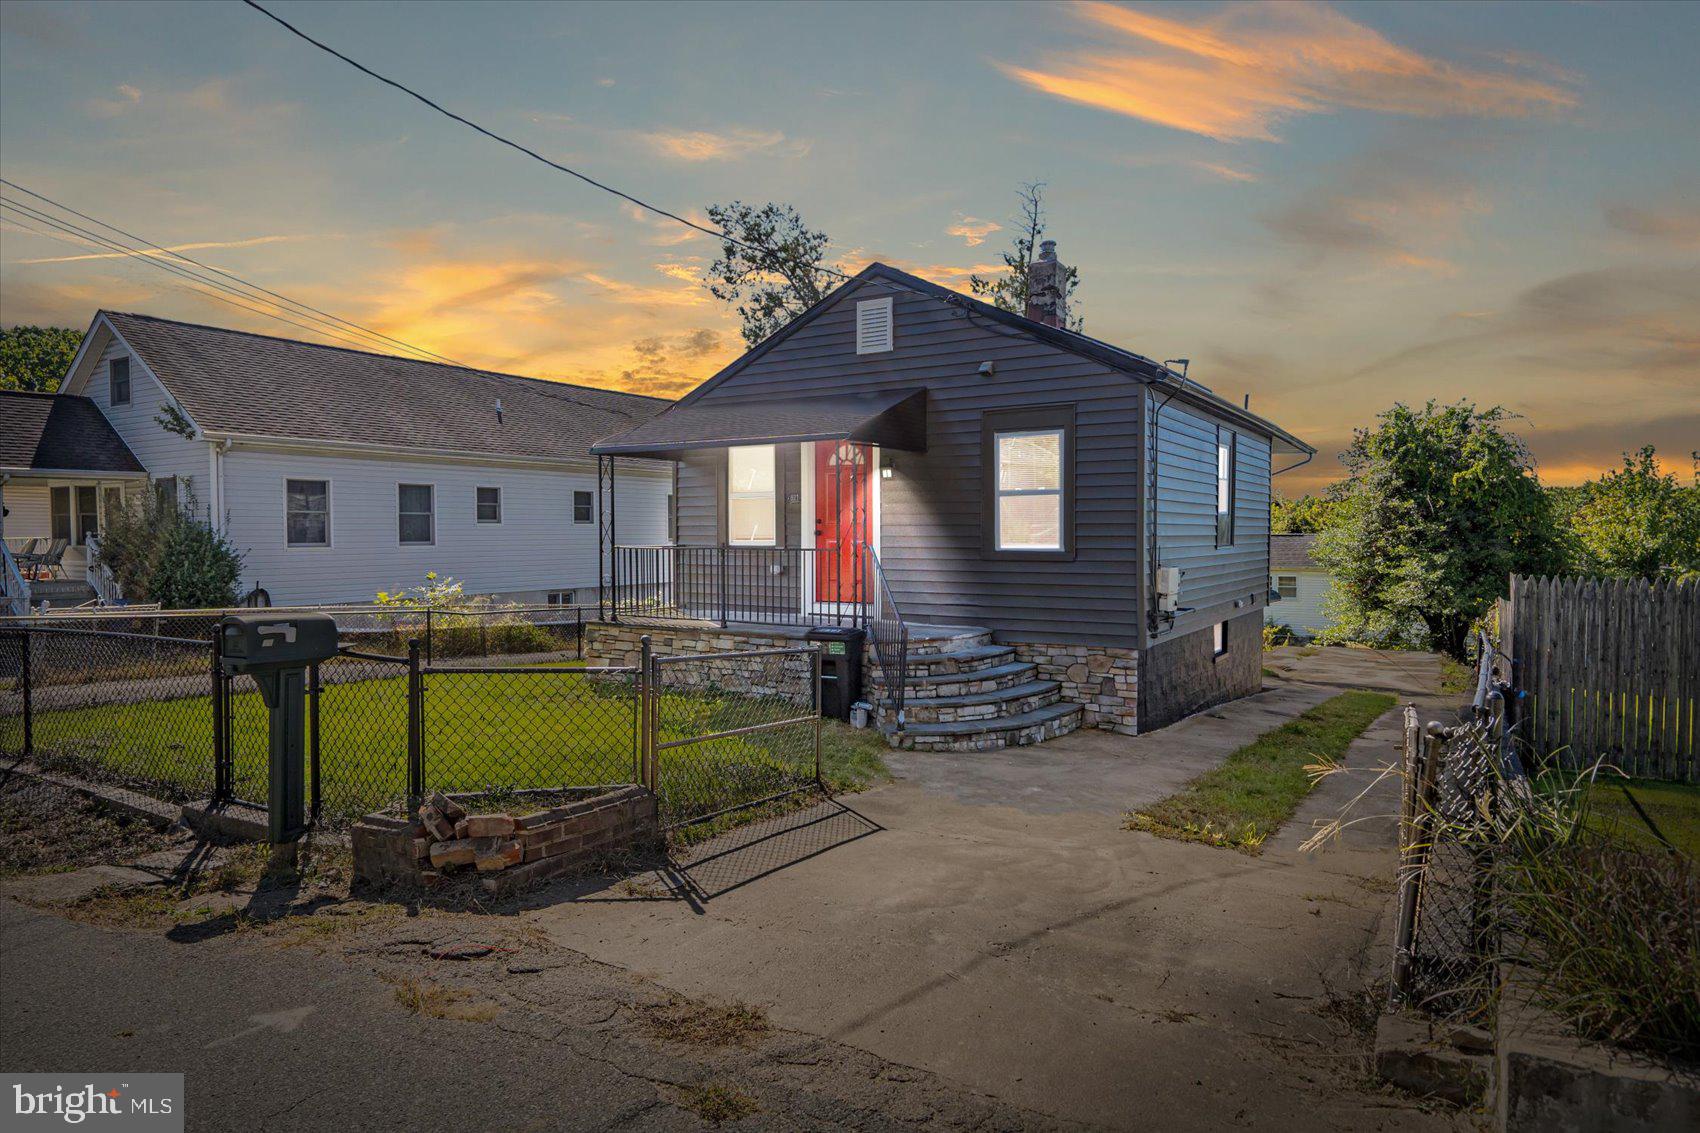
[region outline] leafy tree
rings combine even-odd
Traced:
[[[1271,501],[1271,533],[1276,534],[1296,534],[1319,533],[1332,524],[1334,515],[1338,510],[1338,501],[1327,495],[1318,496],[1307,494],[1292,500],[1276,492]]]
[[[1025,316],[1028,293],[1029,267],[1045,235],[1045,217],[1043,205],[1044,182],[1029,182],[1018,188],[1019,212],[1015,225],[1016,234],[1013,248],[1001,255],[1007,269],[1003,274],[993,277],[969,276],[970,293],[1005,311]],[[1065,265],[1064,297],[1071,313],[1077,309],[1074,294],[1079,281],[1077,268]],[[1072,315],[1067,329],[1083,332],[1084,320],[1079,315]]]
[[[793,206],[770,203],[757,207],[740,201],[707,206],[710,221],[736,240],[723,240],[720,255],[708,268],[703,282],[715,298],[734,305],[743,322],[742,335],[748,345],[755,346],[822,299],[833,287],[835,266],[824,263],[830,241],[824,232],[808,228]]]
[[[1418,645],[1464,659],[1470,628],[1505,591],[1510,573],[1541,573],[1559,570],[1564,559],[1550,499],[1538,483],[1526,445],[1503,427],[1511,415],[1500,406],[1483,410],[1468,401],[1442,407],[1430,402],[1421,410],[1398,404],[1380,415],[1376,427],[1358,430],[1342,459],[1348,471],[1334,523],[1323,531],[1312,554],[1332,574],[1332,635],[1395,645]]]
[[[0,390],[56,392],[82,340],[82,332],[71,328],[23,325],[0,330]]]
[[[1586,573],[1625,578],[1672,579],[1700,574],[1700,454],[1695,454],[1696,470],[1693,483],[1685,486],[1675,473],[1660,474],[1654,446],[1646,445],[1633,454],[1624,453],[1623,466],[1564,494],[1556,501],[1564,511],[1575,540],[1578,567]]]

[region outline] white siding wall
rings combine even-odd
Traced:
[[[94,368],[83,394],[95,402],[153,479],[176,476],[192,488],[204,516],[211,505],[209,444],[202,441],[192,441],[162,428],[155,420],[163,404],[172,400],[138,356],[131,353],[119,337],[114,335]],[[112,358],[128,355],[131,359],[131,399],[127,405],[112,406],[107,365]]]
[[[418,585],[427,570],[462,581],[467,591],[538,602],[547,589],[580,589],[580,600],[593,601],[598,573],[597,523],[573,523],[572,492],[597,490],[595,473],[445,462],[318,455],[238,447],[223,457],[224,500],[230,538],[245,555],[242,589],[263,585],[277,604],[371,600],[376,592]],[[620,543],[658,544],[667,542],[666,500],[672,484],[670,474],[641,475],[622,467],[617,478],[616,516]],[[310,548],[286,546],[284,512],[285,480],[294,478],[330,480],[331,546]],[[401,483],[435,484],[435,544],[427,546],[401,545],[398,538],[397,485]],[[477,524],[475,504],[478,485],[502,488],[502,523]]]
[[[1325,572],[1276,570],[1272,576],[1272,583],[1280,577],[1290,575],[1296,578],[1298,586],[1297,597],[1284,599],[1265,608],[1265,623],[1272,625],[1286,625],[1307,636],[1313,636],[1329,624],[1329,619],[1324,611],[1323,602],[1331,587],[1330,577]]]

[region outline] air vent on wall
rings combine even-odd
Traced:
[[[891,351],[893,347],[893,300],[888,298],[861,301],[856,304],[856,350],[858,354],[866,354]]]

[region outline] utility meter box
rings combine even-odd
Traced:
[[[228,615],[220,621],[220,657],[225,671],[231,674],[254,673],[288,667],[302,667],[335,657],[338,646],[337,624],[331,616],[320,613],[303,613],[286,615],[255,613]]]
[[[1176,567],[1159,567],[1156,572],[1156,598],[1158,612],[1173,613],[1179,608],[1182,570]]]

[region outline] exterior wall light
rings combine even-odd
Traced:
[[[881,460],[880,469],[880,475],[882,479],[892,479],[895,471],[895,464],[894,459],[890,456],[883,456]]]

